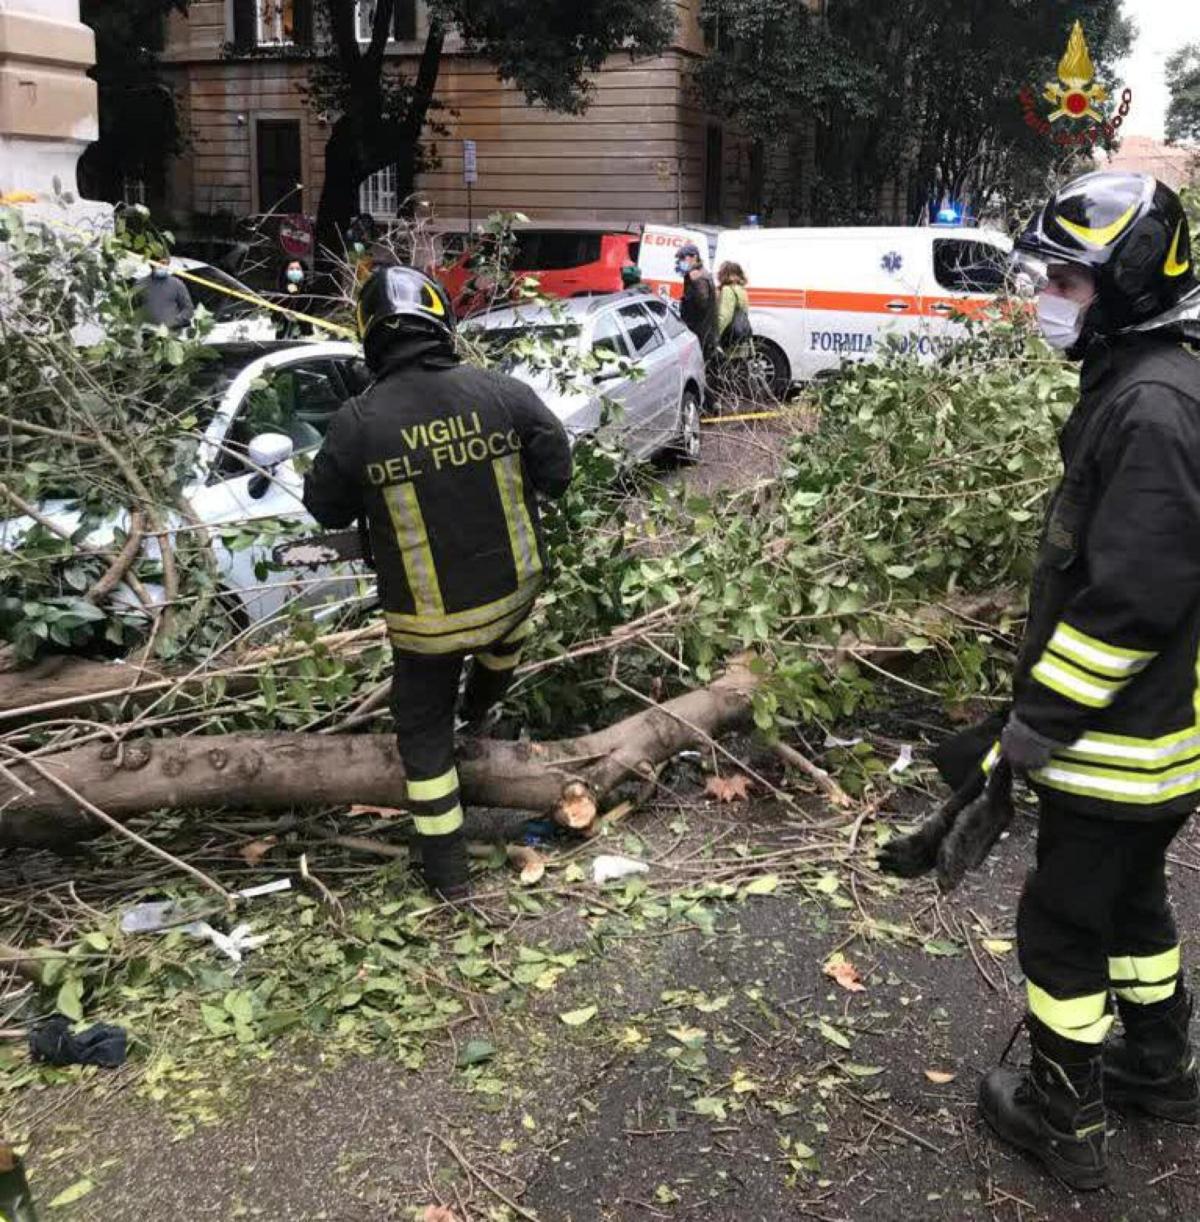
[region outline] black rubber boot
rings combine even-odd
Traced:
[[[453,902],[464,900],[470,896],[469,872],[465,837],[460,830],[444,836],[416,836],[415,843],[419,850],[422,878],[429,890],[440,899]]]
[[[1174,996],[1166,1001],[1149,1005],[1140,1005],[1118,999],[1118,1007],[1125,1034],[1113,1040],[1104,1055],[1104,1081],[1106,1096],[1116,1107],[1139,1110],[1155,1117],[1187,1125],[1200,1125],[1200,1077],[1189,1034],[1194,998],[1180,985]]]
[[[1104,1102],[1101,1047],[1067,1040],[1030,1015],[1028,1021],[1033,1062],[1025,1075],[1002,1066],[991,1071],[982,1082],[979,1094],[980,1113],[1000,1138],[1032,1154],[1054,1176],[1075,1190],[1088,1191],[1104,1187],[1107,1169],[1107,1134]]]

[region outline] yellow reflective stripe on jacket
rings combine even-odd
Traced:
[[[423,655],[437,655],[449,653],[470,653],[494,645],[524,616],[528,614],[528,603],[508,616],[494,622],[456,632],[431,635],[406,631],[392,625],[392,617],[388,616],[388,635],[392,646],[408,652]]]
[[[1107,1012],[1107,992],[1068,999],[1057,999],[1032,982],[1027,980],[1027,995],[1030,1012],[1047,1026],[1069,1040],[1090,1044],[1100,1044],[1106,1038],[1113,1021],[1113,1016]]]
[[[990,774],[1001,756],[1001,744],[997,741],[984,758],[981,764],[982,771],[986,774]]]
[[[1031,676],[1044,686],[1074,702],[1092,708],[1103,709],[1109,706],[1127,681],[1114,681],[1084,672],[1073,665],[1047,652],[1032,669]]]
[[[1064,622],[1060,621],[1050,642],[1049,647],[1089,670],[1108,675],[1113,678],[1128,678],[1144,669],[1156,655],[1152,652],[1127,649],[1114,646],[1090,636]]]
[[[1148,956],[1111,956],[1108,961],[1110,983],[1116,994],[1124,1000],[1145,1005],[1167,1000],[1174,995],[1181,966],[1180,947],[1176,946],[1169,950]]]
[[[455,806],[452,810],[442,815],[432,816],[415,815],[413,820],[415,829],[420,835],[428,835],[432,836],[447,835],[459,830],[463,824],[463,812],[461,806]]]
[[[492,464],[508,531],[517,578],[519,584],[540,573],[542,567],[535,533],[525,501],[521,459],[519,454],[511,454],[493,460]]]
[[[458,775],[455,767],[435,778],[419,780],[408,779],[407,784],[407,796],[410,801],[430,802],[446,797],[454,793],[458,787]]]
[[[461,632],[473,628],[489,628],[500,619],[511,619],[513,610],[525,611],[534,600],[540,587],[541,582],[530,582],[513,593],[493,602],[459,612],[442,613],[435,615],[415,615],[398,612],[385,612],[385,618],[389,631],[431,637]],[[491,637],[488,643],[497,638]]]
[[[1055,759],[1104,765],[1117,765],[1132,770],[1156,772],[1200,752],[1200,726],[1157,738],[1141,738],[1089,732],[1056,755]]]
[[[1056,759],[1049,765],[1030,774],[1037,784],[1065,793],[1134,805],[1154,805],[1200,791],[1200,761],[1169,770],[1152,779],[1144,773],[1123,772],[1080,764],[1074,761]]]
[[[444,608],[427,532],[415,489],[411,483],[389,485],[383,491],[400,551],[407,581],[414,600],[415,613],[421,617],[442,615]]]
[[[503,643],[507,645],[520,643],[526,640],[532,632],[533,628],[532,621],[527,618],[515,629],[507,635]]]
[[[512,653],[501,656],[485,651],[481,651],[475,655],[475,661],[486,669],[496,672],[502,672],[515,669],[520,661],[521,654],[519,650]]]

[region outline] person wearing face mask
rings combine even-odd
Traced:
[[[717,294],[712,278],[703,266],[698,246],[689,242],[681,246],[677,252],[675,270],[683,279],[684,284],[680,312],[681,319],[700,341],[706,362],[715,355],[717,344]]]
[[[984,770],[1000,759],[1040,800],[1036,866],[1026,880],[1017,915],[1019,957],[1026,979],[1031,1065],[1024,1075],[1001,1066],[980,1087],[980,1113],[1001,1138],[1035,1155],[1057,1177],[1079,1190],[1102,1187],[1106,1170],[1106,1104],[1192,1125],[1200,1122],[1200,1088],[1189,1030],[1193,1002],[1181,974],[1180,948],[1165,881],[1165,853],[1200,797],[1200,362],[1189,347],[1200,340],[1200,301],[1186,216],[1175,192],[1148,175],[1099,171],[1073,181],[1044,204],[1017,243],[1014,270],[1037,291],[1037,320],[1047,343],[1081,365],[1080,399],[1059,437],[1065,472],[1048,510],[1034,577],[1026,633],[1015,671],[1013,708]],[[1124,1035],[1107,1039],[1118,1016]]]
[[[171,274],[166,264],[156,264],[152,266],[150,277],[140,285],[140,307],[143,318],[153,326],[164,325],[174,330],[184,327],[193,319],[194,307],[189,291],[183,281]]]
[[[279,303],[286,308],[301,314],[311,313],[311,302],[308,296],[303,293],[306,277],[303,263],[297,259],[291,259],[285,263],[280,275],[279,290]],[[276,335],[281,338],[297,338],[303,333],[304,327],[302,320],[285,314],[276,314]]]

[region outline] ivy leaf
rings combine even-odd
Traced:
[[[81,1021],[83,1017],[82,1000],[83,994],[83,984],[78,978],[72,976],[67,978],[59,988],[56,999],[56,1007],[59,1012],[75,1022]]]

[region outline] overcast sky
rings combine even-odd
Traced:
[[[1164,137],[1165,118],[1169,97],[1165,81],[1165,60],[1182,44],[1200,42],[1200,4],[1193,0],[1124,0],[1124,10],[1136,27],[1135,38],[1131,54],[1122,65],[1122,76],[1134,95],[1130,113],[1122,128],[1123,134],[1148,135],[1160,140]]]

